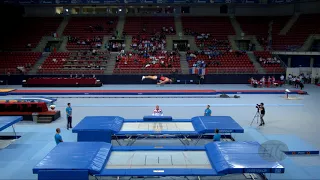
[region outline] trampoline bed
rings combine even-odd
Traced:
[[[165,138],[178,138],[184,145],[189,145],[189,141],[185,141],[182,139],[196,139],[195,144],[206,135],[211,134],[211,138],[216,128],[219,129],[220,133],[228,133],[228,135],[222,137],[231,137],[231,133],[243,133],[244,129],[234,120],[229,116],[199,116],[188,119],[174,119],[170,116],[161,117],[153,116],[146,116],[141,119],[129,119],[125,120],[124,118],[117,116],[86,116],[81,122],[76,125],[72,131],[77,134],[78,141],[95,141],[111,143],[111,139],[115,139],[121,146],[119,139],[129,139],[132,141],[128,141],[127,145],[131,145],[139,139],[154,138],[164,137]]]
[[[102,142],[69,142],[65,143],[61,143],[57,146],[40,162],[33,168],[33,173],[38,175],[39,180],[47,179],[54,176],[56,180],[66,180],[70,179],[87,180],[89,175],[96,176],[119,176],[117,177],[130,176],[221,176],[229,174],[248,173],[284,173],[284,167],[275,161],[273,162],[263,159],[263,153],[259,152],[260,143],[254,142],[213,142],[203,146],[156,147],[146,146],[137,147],[119,146],[113,148],[111,144]]]

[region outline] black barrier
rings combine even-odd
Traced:
[[[269,76],[271,75],[255,74],[214,74],[210,75],[206,75],[202,83],[203,84],[249,84],[248,80],[252,77],[259,79],[263,76]],[[156,84],[156,82],[151,80],[147,80],[141,81],[142,75],[96,75],[95,77],[99,80],[105,85],[110,84]],[[8,85],[21,85],[23,80],[30,78],[37,77],[37,78],[44,77],[70,77],[70,75],[12,75],[8,76],[3,74],[0,78],[2,80],[7,81]],[[178,80],[181,81],[174,84],[199,84],[199,76],[195,75],[162,75],[167,76],[171,78],[175,78],[177,82]],[[279,79],[280,75],[275,75],[275,79]],[[93,77],[92,76],[84,76],[87,77]]]

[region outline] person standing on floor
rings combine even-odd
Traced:
[[[261,121],[259,126],[264,126],[265,124],[265,122],[263,118],[264,117],[266,112],[265,111],[264,103],[261,103],[259,107],[260,113],[260,119]]]
[[[212,114],[210,107],[210,105],[207,105],[207,107],[204,112],[204,116],[211,116],[211,112]]]
[[[66,110],[67,118],[67,130],[69,130],[69,128],[72,128],[72,112],[71,103],[68,103],[67,106]]]
[[[60,128],[57,128],[56,131],[56,133],[54,137],[55,139],[55,141],[57,145],[62,142],[63,142],[62,138],[60,134],[61,131]]]

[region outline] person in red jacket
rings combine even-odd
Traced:
[[[159,85],[168,83],[172,83],[173,81],[173,80],[167,77],[161,76],[142,76],[142,82],[144,79],[148,79],[155,80],[159,83],[156,83]]]

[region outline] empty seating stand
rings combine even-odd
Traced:
[[[69,22],[64,32],[64,35],[78,38],[81,40],[85,40],[88,38],[90,39],[94,37],[100,36],[102,37],[108,35],[112,35],[114,32],[117,25],[118,19],[118,17],[72,17]],[[90,45],[79,45],[75,42],[68,42],[67,47],[68,50],[77,50],[90,49]],[[101,30],[97,30],[93,28],[96,26],[100,26],[104,29]],[[90,27],[91,25],[92,29]]]
[[[236,18],[239,23],[241,27],[241,28],[246,35],[255,35],[260,43],[264,48],[266,48],[268,36],[269,26],[272,22],[272,38],[275,39],[277,38],[280,32],[289,20],[291,16],[258,16],[252,17],[238,16],[240,17],[236,17]],[[261,41],[263,37],[264,41]]]
[[[228,36],[231,35],[235,35],[235,32],[233,27],[230,21],[229,17],[215,17],[205,16],[203,17],[182,17],[182,25],[184,29],[188,29],[196,33],[202,34],[202,33],[206,34],[210,33],[209,39],[203,42],[196,39],[196,43],[199,47],[202,42],[206,45],[209,45],[213,43],[214,39],[217,40],[223,40],[228,41]]]
[[[51,122],[61,117],[60,111],[49,111],[45,102],[0,102],[0,116],[23,116],[23,120],[33,120],[32,115],[34,114],[32,113],[37,113],[39,118],[44,117],[48,120],[45,122]]]
[[[145,34],[143,33],[142,32],[143,28],[145,28],[146,32],[151,33],[157,32],[161,32],[163,27],[169,28],[171,27],[175,28],[174,17],[126,17],[126,22],[124,26],[124,33],[125,31],[128,35],[132,35]]]
[[[40,58],[41,54],[40,52],[0,52],[0,74],[9,74],[7,73],[14,74],[19,73],[17,69],[18,65],[19,66],[25,67],[24,68],[27,73],[33,66],[37,61]],[[29,65],[30,65],[30,67],[26,67]]]
[[[90,60],[80,61],[84,63],[83,64],[83,65],[75,66],[77,65],[71,66],[65,66],[69,61],[70,63],[70,57],[71,53],[69,52],[58,52],[54,53],[51,53],[49,57],[44,62],[41,67],[38,67],[38,73],[41,74],[66,74],[64,75],[71,74],[75,74],[79,75],[86,74],[84,75],[103,74],[105,70],[88,68],[87,67],[91,64],[89,63],[94,61],[89,59]],[[81,56],[80,55],[79,60],[81,60]],[[85,65],[84,64],[87,64],[88,66],[83,66]]]
[[[320,16],[319,14],[302,14],[298,19],[293,25],[289,31],[286,35],[280,35],[275,38],[273,38],[273,48],[276,50],[296,50],[300,48],[311,34],[320,34],[320,24],[316,23]]]
[[[63,19],[64,18],[58,17],[27,17],[29,18],[24,18],[19,22],[15,22],[19,24],[16,28],[17,32],[13,31],[12,34],[5,36],[4,40],[6,45],[5,46],[6,49],[12,51],[29,51],[36,47],[40,41],[43,36],[53,36],[53,33],[56,33],[56,31]],[[27,47],[28,44],[31,44],[31,47]]]
[[[201,61],[203,60],[206,64],[206,72],[207,74],[212,73],[216,73],[220,74],[229,73],[233,74],[236,73],[255,73],[257,72],[254,67],[247,54],[240,55],[236,55],[236,53],[234,52],[230,52],[222,55],[216,56],[218,57],[212,57],[210,60],[208,55],[197,55],[197,57],[192,59],[188,61],[189,67],[192,67],[194,63],[195,63],[200,60]]]

